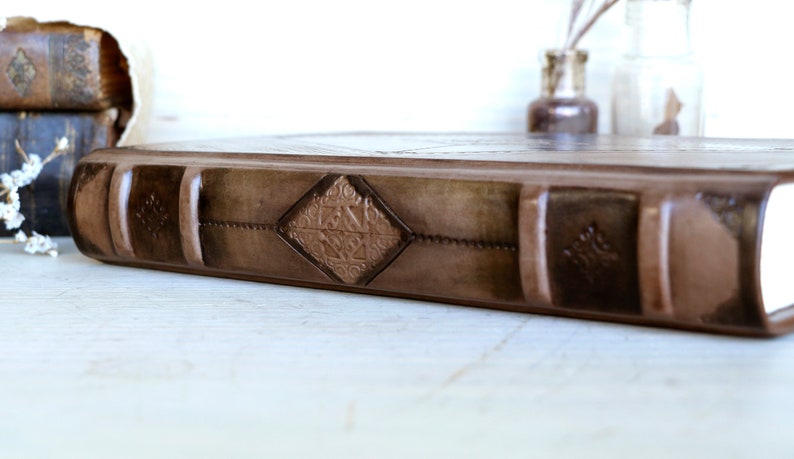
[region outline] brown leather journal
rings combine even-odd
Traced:
[[[778,335],[794,328],[794,287],[789,272],[794,251],[794,142],[672,138],[560,137],[517,134],[340,134],[286,136],[101,149],[82,159],[74,172],[69,199],[69,221],[78,248],[87,255],[111,263],[287,284],[404,297],[508,310],[749,335]]]
[[[113,107],[130,109],[132,101],[132,93],[126,58],[122,54],[115,39],[102,30],[65,23],[40,23],[27,18],[12,18],[5,29],[0,32],[0,70],[3,74],[0,80],[0,107],[4,110],[101,110]]]

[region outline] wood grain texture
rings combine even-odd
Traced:
[[[794,406],[794,336],[754,340],[474,308],[128,268],[99,263],[81,255],[69,239],[59,238],[60,258],[27,256],[19,246],[0,244],[0,258],[9,269],[5,279],[10,286],[0,307],[0,369],[0,404],[5,415],[0,418],[0,452],[5,457],[92,457],[149,458],[226,456],[243,457],[315,457],[319,454],[340,457],[418,457],[429,454],[451,457],[705,457],[788,457],[794,448],[789,425]]]

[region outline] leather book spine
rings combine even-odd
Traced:
[[[78,163],[70,195],[70,222],[77,247],[88,256],[112,263],[305,286],[422,299],[509,310],[748,335],[768,335],[782,332],[765,314],[758,287],[759,231],[763,205],[773,184],[772,177],[702,171],[633,173],[619,170],[586,170],[518,165],[490,169],[446,164],[442,161],[370,161],[345,158],[335,166],[309,159],[267,156],[244,161],[228,159],[222,155],[116,150],[95,153]]]
[[[68,193],[73,170],[79,159],[95,148],[106,148],[115,144],[119,134],[116,124],[116,111],[110,110],[101,112],[0,112],[0,171],[7,172],[20,168],[22,159],[15,149],[15,140],[19,141],[21,147],[28,153],[38,154],[43,159],[51,152],[57,139],[65,136],[69,142],[69,150],[67,154],[57,157],[43,168],[38,178],[30,185],[20,190],[21,212],[25,217],[22,228],[28,232],[32,230],[53,236],[70,234],[66,214]],[[0,236],[12,236],[17,230],[8,231],[3,224],[0,228]]]
[[[101,30],[64,24],[38,24],[24,21],[18,24],[12,23],[0,33],[0,98],[0,108],[8,110],[102,110],[114,107],[128,107],[132,101],[131,86],[126,60],[121,52],[115,39]]]

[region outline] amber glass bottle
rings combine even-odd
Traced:
[[[585,64],[587,60],[587,52],[582,50],[550,50],[545,53],[545,60],[542,73],[541,96],[529,105],[528,114],[528,132],[584,134],[597,132],[598,118],[598,109],[596,104],[585,96]]]

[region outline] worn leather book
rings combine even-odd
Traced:
[[[84,254],[110,263],[296,285],[412,298],[510,310],[749,335],[772,335],[790,331],[794,325],[794,286],[788,277],[794,253],[794,220],[790,211],[794,198],[794,142],[670,138],[558,137],[504,134],[468,135],[342,134],[293,136],[169,144],[99,150],[79,161],[71,184],[69,218],[76,244]]]
[[[41,23],[25,18],[12,18],[5,29],[0,32],[0,70],[3,74],[0,80],[0,110],[102,110],[113,107],[129,109],[132,102],[132,91],[126,60],[114,38],[102,30],[63,23]]]
[[[69,141],[69,151],[45,166],[36,181],[20,190],[21,210],[26,219],[22,226],[29,234],[31,230],[50,235],[69,235],[69,229],[66,216],[67,198],[73,170],[79,159],[95,148],[107,148],[115,144],[120,132],[116,125],[118,112],[114,109],[98,112],[0,112],[0,173],[20,169],[22,159],[15,149],[15,139],[19,142],[24,151],[46,157],[55,147],[57,139],[65,136]],[[9,236],[17,231],[7,231],[4,225],[0,225],[0,236]]]

